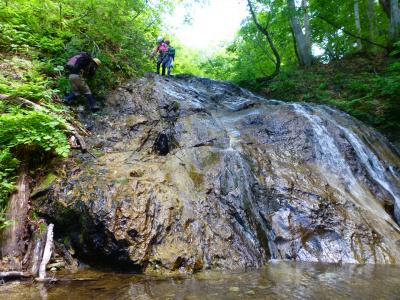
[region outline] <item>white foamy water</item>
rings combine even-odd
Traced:
[[[355,151],[359,161],[366,169],[371,178],[374,180],[395,199],[395,216],[397,221],[400,221],[400,214],[399,210],[400,204],[400,198],[399,193],[397,189],[391,182],[385,173],[385,168],[379,159],[371,149],[355,134],[350,130],[338,124],[337,122],[333,121],[334,124],[345,134],[346,138],[350,143]],[[393,172],[391,167],[389,169],[393,175]]]
[[[323,121],[318,115],[310,113],[300,104],[292,104],[296,112],[303,116],[309,121],[315,135],[315,144],[318,163],[325,167],[323,173],[325,179],[333,186],[340,188],[333,180],[337,179],[344,185],[344,189],[340,189],[343,193],[347,193],[353,196],[354,202],[363,207],[369,209],[372,213],[376,214],[385,219],[391,221],[391,217],[385,211],[382,206],[371,194],[361,181],[356,179],[348,163],[337,146],[333,138]],[[331,122],[336,126],[342,130],[348,137],[357,154],[359,159],[366,167],[372,177],[386,190],[393,195],[393,193],[387,180],[384,176],[384,169],[372,151],[357,138],[356,135],[349,130],[339,125],[335,122]]]

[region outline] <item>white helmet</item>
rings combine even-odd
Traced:
[[[164,38],[161,36],[160,35],[157,39],[157,43],[159,43],[163,42]]]

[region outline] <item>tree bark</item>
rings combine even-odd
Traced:
[[[389,36],[391,43],[393,43],[397,41],[400,37],[400,17],[399,4],[398,0],[390,0],[390,23]]]
[[[260,23],[258,21],[252,4],[251,0],[247,0],[247,1],[252,18],[257,28],[261,33],[265,35],[272,50],[276,60],[275,64],[275,68],[274,72],[266,79],[271,79],[275,77],[279,74],[280,70],[281,60],[280,56],[275,46],[273,41],[267,28],[262,27]]]
[[[312,43],[311,34],[310,17],[308,11],[308,0],[302,0],[302,7],[304,11],[304,21],[305,37],[307,45],[307,48],[312,59]]]
[[[379,0],[379,2],[381,6],[388,18],[390,18],[391,13],[390,12],[390,5],[389,1],[391,0]]]
[[[370,39],[373,40],[375,39],[376,27],[376,20],[375,5],[375,1],[373,0],[368,0],[368,15],[369,23],[370,35]]]
[[[359,5],[358,0],[354,0],[354,9],[355,23],[358,35],[359,36],[361,36],[361,25],[360,18]],[[358,50],[361,50],[362,48],[362,43],[360,38],[357,38],[357,46]]]
[[[299,60],[300,62],[300,58],[299,56],[297,43],[294,32],[293,33],[293,29],[291,26],[290,29],[292,37],[294,47],[294,51],[298,62]]]
[[[305,67],[309,67],[312,62],[311,55],[311,51],[308,46],[305,34],[304,34],[298,17],[296,14],[296,9],[294,0],[288,0],[288,5],[291,25],[294,36],[296,40],[297,51],[299,59],[300,66]]]
[[[15,270],[19,271],[22,270],[22,266],[21,261],[25,251],[25,239],[27,235],[27,222],[29,206],[28,202],[29,202],[30,191],[29,186],[28,170],[24,167],[22,167],[18,177],[16,192],[11,195],[7,211],[7,219],[12,221],[11,225],[5,229],[2,235],[3,240],[1,252],[2,257],[10,256],[11,260],[11,267]]]

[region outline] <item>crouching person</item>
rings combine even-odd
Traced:
[[[66,65],[66,69],[69,73],[69,80],[72,90],[72,92],[64,97],[64,102],[68,105],[72,103],[73,99],[80,95],[84,95],[87,99],[89,107],[91,112],[95,112],[99,110],[98,106],[89,87],[86,82],[86,79],[91,77],[95,75],[97,69],[101,64],[100,60],[96,58],[92,58],[88,53],[83,52],[75,55],[69,59]]]

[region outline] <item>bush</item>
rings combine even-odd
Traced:
[[[3,102],[0,106],[1,117],[0,115],[0,229],[5,226],[7,222],[4,216],[4,212],[10,193],[14,190],[15,178],[17,169],[21,161],[25,164],[38,163],[45,156],[47,160],[49,155],[55,157],[67,157],[69,153],[69,146],[65,132],[65,121],[61,118],[49,115],[43,112],[29,111],[16,107],[8,107]]]

